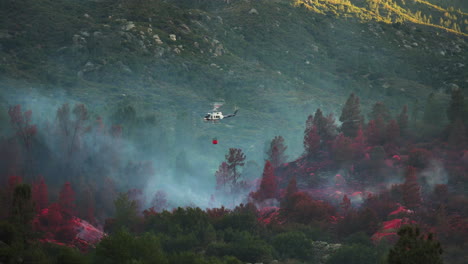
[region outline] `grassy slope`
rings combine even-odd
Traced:
[[[19,80],[51,87],[64,87],[78,100],[89,102],[97,101],[103,110],[119,102],[129,102],[149,111],[156,110],[171,118],[182,107],[188,116],[205,111],[211,101],[223,98],[232,105],[238,105],[248,117],[239,128],[248,133],[239,133],[243,138],[258,133],[258,127],[271,127],[269,134],[282,134],[281,128],[288,127],[291,133],[300,134],[306,116],[320,106],[325,112],[338,111],[350,92],[356,92],[363,98],[363,109],[369,109],[369,103],[384,99],[393,111],[399,111],[402,104],[416,100],[423,101],[430,91],[449,88],[451,82],[463,88],[467,71],[458,65],[466,63],[466,36],[421,23],[388,24],[384,16],[388,10],[387,5],[381,3],[379,16],[371,10],[365,9],[362,1],[319,1],[318,10],[293,5],[293,1],[233,1],[229,4],[200,1],[119,1],[87,2],[38,0],[29,2],[4,1],[0,9],[1,57],[0,71],[4,86],[14,87]],[[410,3],[395,5],[400,1],[394,1],[392,5],[401,7],[405,14],[413,14],[420,7],[434,15],[438,12],[426,3]],[[156,33],[164,44],[157,44],[153,38]],[[176,34],[177,41],[170,40],[170,34]],[[123,29],[131,24],[136,26],[131,29]]]

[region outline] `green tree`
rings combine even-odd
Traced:
[[[111,230],[118,230],[122,227],[130,228],[130,229],[134,228],[138,221],[138,205],[136,201],[130,200],[129,196],[125,193],[121,193],[118,197],[114,202],[115,208],[116,209],[114,223]]]
[[[373,247],[367,246],[360,244],[354,244],[350,245],[346,245],[337,250],[334,254],[330,256],[326,263],[329,264],[373,264],[378,263],[379,256],[377,251]]]
[[[30,185],[26,184],[20,184],[15,187],[13,194],[12,207],[11,217],[11,221],[16,227],[18,238],[22,239],[25,243],[31,233],[31,222],[34,216],[34,206],[32,200],[31,189]]]
[[[294,258],[304,260],[310,260],[312,257],[312,240],[308,239],[304,233],[299,231],[294,231],[290,232],[287,232],[276,235],[273,239],[272,244],[276,250],[279,254],[281,258]]]
[[[421,233],[419,228],[414,226],[404,226],[398,231],[399,239],[395,246],[390,251],[388,257],[388,264],[402,264],[406,263],[417,264],[441,264],[443,263],[441,255],[442,255],[443,251],[439,242],[432,237],[434,236],[430,233],[427,235]]]
[[[342,122],[341,129],[345,136],[350,137],[355,137],[362,123],[363,119],[360,113],[360,100],[353,92],[347,100],[344,107],[343,107],[341,115],[339,119]]]
[[[373,105],[371,113],[370,112],[369,116],[371,120],[376,120],[380,117],[381,118],[385,121],[389,121],[391,118],[390,112],[383,102],[378,102]]]
[[[124,229],[121,229],[115,233],[102,239],[100,243],[97,245],[95,255],[95,262],[104,264],[108,263],[117,264],[145,263],[156,264],[167,264],[168,262],[159,242],[158,238],[154,235],[147,233],[140,236],[134,236]]]
[[[269,160],[272,164],[274,168],[279,167],[282,163],[286,162],[287,157],[285,154],[287,147],[284,143],[284,138],[281,136],[275,136],[275,138],[271,141],[270,146],[270,147],[267,152],[267,160]]]

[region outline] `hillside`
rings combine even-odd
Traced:
[[[398,112],[406,102],[424,101],[430,92],[437,91],[444,95],[453,87],[466,87],[467,42],[465,26],[466,14],[454,8],[437,6],[426,1],[226,1],[100,1],[38,0],[34,1],[3,1],[0,13],[0,71],[5,98],[10,101],[21,97],[21,87],[44,87],[38,90],[49,93],[57,88],[64,89],[66,94],[75,100],[90,104],[97,111],[110,111],[118,104],[137,105],[139,111],[156,112],[163,119],[169,117],[169,126],[174,126],[173,120],[179,118],[197,118],[210,108],[210,102],[223,98],[232,109],[236,104],[249,119],[237,128],[244,132],[258,132],[259,127],[271,127],[266,137],[281,133],[301,136],[305,117],[319,107],[326,112],[337,113],[347,96],[352,92],[359,93],[364,103],[383,99],[393,112]],[[456,20],[460,32],[436,23],[442,13]],[[286,132],[277,130],[278,124],[284,124],[291,129]],[[301,150],[301,143],[297,142],[291,149]],[[424,18],[432,17],[435,22],[426,23]],[[234,135],[237,143],[245,140]],[[207,133],[201,127],[200,136]]]

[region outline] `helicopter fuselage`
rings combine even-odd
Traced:
[[[204,120],[207,121],[213,121],[220,120],[224,118],[224,114],[223,116],[222,112],[210,112],[212,113],[208,113],[204,116]]]

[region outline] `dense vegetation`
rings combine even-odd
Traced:
[[[460,90],[454,90],[446,112],[448,125],[440,128],[430,117],[434,102],[428,100],[426,117],[418,119],[410,118],[406,105],[398,116],[392,116],[383,102],[374,103],[367,122],[361,112],[359,97],[351,93],[343,108],[338,127],[332,115],[325,116],[320,109],[307,119],[304,134],[304,154],[286,164],[284,139],[279,135],[272,140],[268,150],[263,174],[257,183],[245,181],[242,170],[246,158],[241,149],[231,148],[213,178],[218,189],[211,198],[232,197],[233,209],[223,207],[202,209],[192,206],[172,208],[167,198],[172,194],[161,191],[155,192],[150,204],[146,204],[140,189],[154,172],[143,163],[135,166],[125,162],[126,156],[117,148],[125,135],[121,126],[105,127],[101,118],[92,126],[85,105],[77,105],[71,110],[67,104],[58,109],[55,123],[48,126],[55,142],[46,142],[37,129],[31,111],[23,112],[19,105],[8,110],[11,131],[0,143],[2,190],[1,257],[3,262],[55,263],[209,263],[271,262],[275,259],[288,263],[404,263],[415,256],[427,263],[442,263],[442,255],[448,263],[462,263],[467,258],[463,248],[468,239],[467,218],[467,134],[463,124],[468,121],[466,101]],[[132,183],[122,181],[116,176],[122,173],[132,176]],[[62,158],[50,156],[54,146],[59,147]],[[112,158],[113,168],[109,168],[103,158]],[[103,227],[105,234],[89,224]],[[235,201],[245,201],[238,206]],[[97,146],[100,152],[92,151]]]
[[[63,0],[0,1],[0,263],[314,263],[465,263],[468,240],[468,144],[468,103],[466,97],[467,25],[466,0],[417,0],[121,0],[83,1]],[[200,113],[219,98],[240,107],[239,122],[207,127],[200,125]],[[198,204],[199,200],[181,201],[175,196],[192,191],[210,197],[209,203]],[[212,138],[219,138],[218,149],[206,147]],[[164,185],[172,176],[177,185]]]

